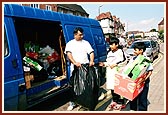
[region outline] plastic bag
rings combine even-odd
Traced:
[[[61,61],[56,61],[52,63],[51,63],[47,69],[48,74],[52,76],[52,75],[59,76],[63,75],[62,69],[61,66],[62,68]]]
[[[97,82],[98,75],[96,71],[95,67],[91,66],[91,67],[87,64],[84,65],[83,64],[81,68],[79,68],[75,67],[71,77],[71,84],[73,89],[74,95],[74,101],[80,105],[82,105],[84,107],[88,108],[90,110],[94,110],[94,109],[98,102],[98,92],[99,88],[98,81]]]
[[[76,95],[81,95],[83,92],[85,88],[86,76],[87,72],[87,68],[82,65],[83,66],[79,68],[75,67],[74,66],[74,71],[72,73],[71,82],[72,88],[73,86],[73,90],[75,94]]]

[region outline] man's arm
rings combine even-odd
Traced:
[[[69,60],[70,60],[72,64],[77,65],[75,66],[80,67],[82,65],[78,62],[77,62],[74,60],[71,52],[67,52],[67,56]]]
[[[90,66],[93,66],[94,64],[94,52],[91,52],[90,55]]]

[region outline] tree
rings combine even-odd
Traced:
[[[164,40],[164,30],[160,30],[158,33],[159,33],[159,39]]]
[[[156,29],[151,29],[150,32],[157,32]]]

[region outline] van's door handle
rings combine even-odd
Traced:
[[[21,92],[25,91],[26,88],[25,83],[21,83],[23,84],[19,84],[19,91]]]
[[[12,66],[15,68],[19,67],[18,66],[17,59],[13,59],[12,62]]]

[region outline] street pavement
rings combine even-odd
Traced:
[[[164,61],[162,67],[160,65],[159,67],[157,66],[158,64],[155,65],[153,73],[151,77],[151,79],[149,89],[148,99],[149,101],[149,111],[155,111],[162,112],[166,112],[166,69],[165,65],[167,64],[164,64],[165,61]],[[163,60],[164,58],[165,60],[164,55],[161,55],[163,56]],[[155,76],[156,75],[158,76]]]
[[[161,51],[159,56],[163,56],[161,57],[163,62],[161,64],[156,62],[155,64],[154,62],[154,70],[152,75],[151,78],[149,89],[148,99],[150,103],[148,109],[150,110],[148,111],[154,112],[152,111],[166,113],[166,54],[165,56],[166,52],[165,50],[166,48],[166,44],[162,43],[160,46],[160,51]]]

